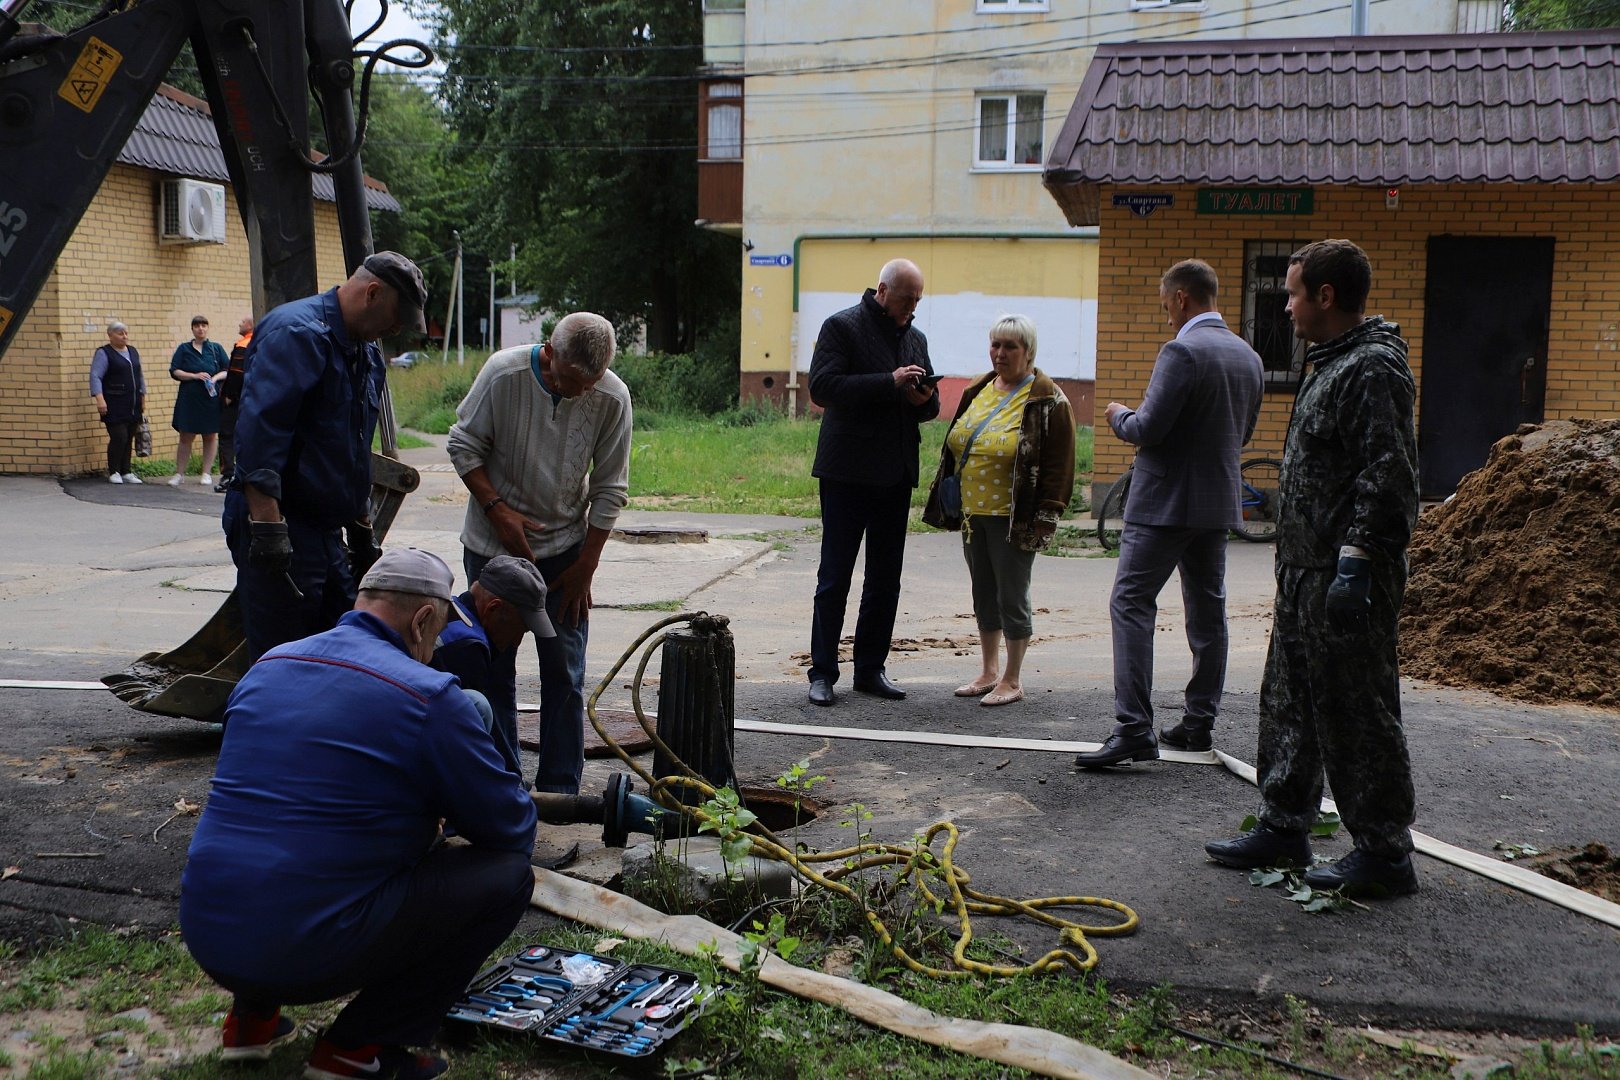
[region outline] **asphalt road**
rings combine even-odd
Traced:
[[[1144,924],[1134,937],[1097,939],[1103,976],[1125,988],[1171,983],[1186,997],[1235,1004],[1299,996],[1346,1020],[1568,1034],[1578,1022],[1620,1034],[1620,932],[1445,864],[1420,857],[1418,896],[1340,915],[1315,916],[1203,858],[1203,841],[1232,834],[1256,801],[1253,789],[1219,768],[1162,763],[1100,773],[1075,772],[1068,755],[830,740],[738,732],[737,757],[743,780],[766,781],[802,756],[830,778],[813,791],[831,809],[799,836],[820,848],[848,843],[842,806],[866,804],[876,838],[904,841],[931,822],[949,817],[964,833],[957,855],[982,889],[1009,896],[1103,895],[1133,906]],[[642,608],[661,599],[730,616],[737,641],[737,715],[766,721],[1057,739],[1101,739],[1111,704],[1106,597],[1113,565],[1108,559],[1040,559],[1036,577],[1037,625],[1023,703],[991,710],[949,694],[977,670],[963,563],[953,536],[912,536],[892,675],[912,690],[901,704],[846,693],[832,710],[808,706],[802,667],[816,557],[813,523],[784,519],[724,519],[638,514],[631,521],[709,527],[710,544],[611,545],[596,587],[589,678],[600,678],[641,630],[666,614]],[[173,925],[183,855],[196,818],[175,805],[203,803],[219,734],[202,724],[134,713],[103,691],[0,689],[7,748],[0,756],[0,863],[20,870],[0,884],[0,934],[27,939],[56,932],[71,919],[159,928]],[[230,586],[213,495],[207,491],[0,477],[0,679],[91,680],[151,649],[172,647],[203,623]],[[1423,832],[1482,853],[1498,840],[1552,849],[1620,840],[1620,713],[1521,706],[1480,694],[1407,683],[1404,701]],[[1258,686],[1270,600],[1269,548],[1233,545],[1229,578],[1234,649],[1218,746],[1252,762]],[[434,547],[456,564],[461,502],[453,477],[430,474],[402,512],[393,538]],[[1187,665],[1174,586],[1162,598],[1158,707],[1172,719]],[[1053,947],[1051,930],[983,919],[1033,949]],[[622,673],[603,704],[628,701]],[[1349,849],[1343,836],[1319,845],[1330,856]],[[602,781],[608,766],[591,764],[586,789]],[[519,695],[533,701],[532,671]]]

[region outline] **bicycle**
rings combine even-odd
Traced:
[[[1276,537],[1278,496],[1281,462],[1270,458],[1250,458],[1240,465],[1241,503],[1243,524],[1233,531],[1240,539],[1255,543],[1273,543]],[[1100,545],[1111,552],[1119,547],[1123,513],[1134,469],[1134,463],[1113,483],[1098,505],[1096,534]]]

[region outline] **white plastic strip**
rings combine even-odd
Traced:
[[[100,682],[15,680],[0,680],[0,688],[35,689],[88,690],[98,690],[105,691],[109,688]]]

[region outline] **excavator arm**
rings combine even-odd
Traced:
[[[0,359],[164,76],[188,39],[193,47],[248,240],[254,312],[319,292],[311,173],[328,172],[333,179],[345,265],[351,273],[373,249],[352,95],[357,54],[374,64],[397,45],[416,49],[418,58],[385,57],[404,66],[424,66],[432,56],[420,42],[395,41],[359,55],[342,0],[109,0],[87,23],[68,33],[23,33],[20,17],[29,0],[0,0]],[[124,672],[103,678],[119,697],[140,710],[205,720],[215,718],[246,664],[239,610],[234,593],[199,632],[173,651],[147,653]],[[396,460],[393,408],[385,394],[381,427],[384,456],[373,455],[372,513],[376,535],[381,540],[406,494],[418,485],[415,471]],[[309,153],[309,93],[318,99],[329,156],[317,164]]]

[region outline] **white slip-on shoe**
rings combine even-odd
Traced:
[[[132,472],[123,474],[123,482],[130,484],[142,484],[143,482],[137,475]]]

